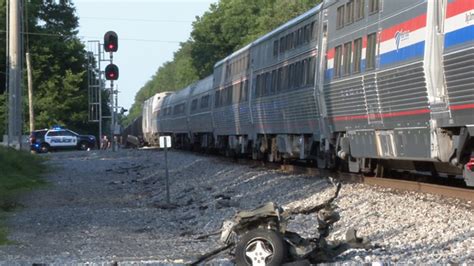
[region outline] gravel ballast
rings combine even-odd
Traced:
[[[254,208],[271,200],[287,209],[298,209],[316,205],[334,194],[334,188],[323,178],[284,173],[264,168],[233,163],[217,157],[178,151],[168,151],[170,183],[171,206],[166,204],[164,152],[156,150],[121,150],[115,153],[107,151],[49,153],[47,162],[55,170],[45,178],[52,184],[41,189],[25,194],[19,200],[23,208],[10,215],[7,221],[9,229],[11,244],[0,247],[0,265],[44,263],[53,264],[107,263],[130,264],[136,263],[167,264],[185,264],[220,246],[216,237],[196,241],[197,236],[217,231],[224,220],[232,217],[238,210]],[[359,184],[344,184],[339,197],[335,202],[339,209],[341,220],[335,224],[331,239],[343,239],[347,227],[356,227],[359,236],[366,237],[379,248],[369,250],[351,249],[334,259],[339,263],[399,263],[434,264],[459,263],[468,265],[474,263],[474,203],[411,192],[402,192]],[[317,235],[317,218],[313,215],[297,215],[290,222],[289,229],[297,232],[306,238]],[[215,264],[232,265],[226,253],[213,260]]]

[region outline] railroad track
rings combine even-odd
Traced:
[[[242,158],[236,159],[218,156],[214,157],[235,163],[251,165],[251,167],[261,167],[269,169],[278,170],[289,173],[305,174],[311,176],[331,176],[345,181],[352,182],[363,183],[369,185],[395,189],[402,191],[412,191],[437,195],[449,198],[454,198],[469,201],[474,205],[474,189],[455,187],[451,186],[434,184],[425,182],[403,180],[397,179],[374,177],[368,177],[361,174],[357,174],[340,172],[336,172],[324,169],[320,169],[315,167],[293,164],[285,164],[266,162]]]
[[[335,172],[309,167],[294,165],[284,165],[270,164],[270,168],[274,169],[278,168],[283,171],[287,172],[321,176],[332,176],[351,182],[360,182],[369,185],[377,186],[399,190],[408,191],[413,191],[432,194],[450,198],[455,198],[470,201],[474,206],[474,189],[456,187],[434,184],[424,182],[385,178],[375,177],[367,177],[360,174],[356,174]]]

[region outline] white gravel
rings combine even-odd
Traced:
[[[87,263],[96,264],[113,263],[126,264],[185,264],[220,245],[214,237],[203,241],[194,240],[197,236],[218,230],[223,220],[231,218],[237,210],[251,209],[271,200],[287,209],[312,206],[328,198],[335,191],[324,179],[235,164],[215,157],[176,151],[169,152],[171,200],[178,207],[174,209],[163,209],[165,197],[163,152],[152,150],[123,150],[116,153],[99,151],[51,153],[48,162],[56,170],[47,177],[51,185],[23,196],[20,201],[25,207],[10,216],[8,221],[12,244],[0,247],[0,265],[43,263],[63,265]],[[342,219],[335,225],[332,239],[342,239],[346,229],[350,226],[357,228],[360,235],[381,247],[373,250],[350,250],[335,259],[340,263],[463,264],[474,264],[474,203],[442,198],[424,194],[394,191],[357,184],[344,184],[340,196],[336,201]],[[290,229],[306,237],[314,236],[318,230],[315,215],[297,215],[290,223]],[[225,254],[214,260],[214,264],[231,264]]]

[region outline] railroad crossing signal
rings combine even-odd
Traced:
[[[116,52],[118,49],[118,36],[116,32],[112,31],[108,31],[104,36],[104,50],[107,52]]]
[[[107,65],[105,69],[105,74],[106,80],[117,80],[119,77],[119,69],[116,65],[111,63],[112,64]]]

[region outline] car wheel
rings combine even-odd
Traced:
[[[81,142],[79,145],[79,149],[82,150],[87,150],[89,148],[89,144],[86,142]]]
[[[49,145],[45,143],[44,143],[40,145],[40,149],[39,149],[41,153],[48,153],[50,149]]]
[[[236,265],[282,265],[285,259],[286,259],[287,251],[285,244],[279,233],[271,230],[263,229],[254,229],[243,236],[236,246],[235,256],[236,256]]]

